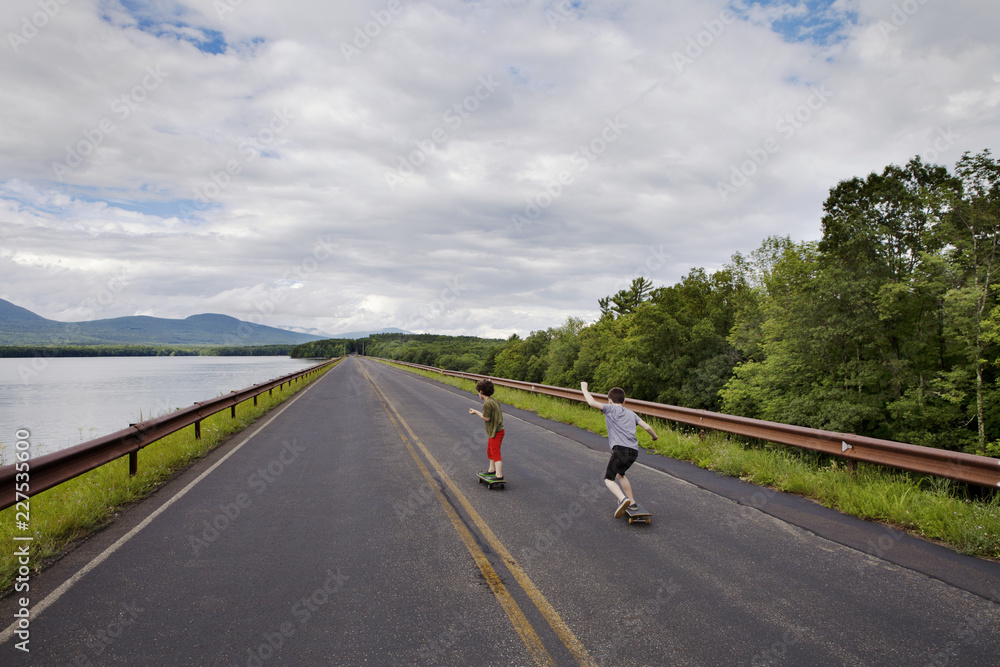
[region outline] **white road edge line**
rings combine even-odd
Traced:
[[[153,512],[141,522],[96,557],[30,609],[31,621],[34,622],[42,612],[54,603],[76,583],[105,560],[195,486],[240,449],[279,416],[286,409],[314,386],[315,382],[281,406],[276,413],[214,464]],[[0,646],[13,636],[19,623],[15,621],[0,634]]]

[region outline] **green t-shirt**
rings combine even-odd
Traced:
[[[504,429],[502,412],[499,402],[491,396],[485,399],[482,412],[485,420],[484,423],[488,437],[495,437],[498,432]]]

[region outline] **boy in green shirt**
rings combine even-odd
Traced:
[[[494,384],[488,379],[484,379],[477,382],[476,387],[480,399],[484,401],[483,410],[480,412],[471,407],[468,413],[477,415],[484,420],[488,439],[487,453],[489,462],[488,470],[479,472],[492,476],[497,481],[503,481],[501,454],[500,451],[504,433],[503,417],[499,402],[492,397],[494,390]]]

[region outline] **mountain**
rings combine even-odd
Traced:
[[[396,328],[389,327],[378,330],[347,332],[333,335],[326,337],[332,339],[347,339],[354,340],[368,337],[374,334],[390,333],[411,334],[411,332]]]
[[[141,316],[134,316],[78,322],[61,322],[47,319],[0,298],[0,345],[118,345],[245,346],[263,345],[298,344],[326,338],[322,336],[300,333],[279,328],[251,323],[221,314],[198,314],[181,320]]]

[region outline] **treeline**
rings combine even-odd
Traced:
[[[821,240],[802,242],[771,236],[747,257],[736,253],[723,269],[711,273],[696,268],[675,285],[656,288],[640,277],[627,289],[599,301],[602,315],[594,324],[571,318],[563,326],[508,339],[501,345],[449,349],[448,355],[414,354],[419,346],[385,344],[368,348],[368,353],[446,367],[445,360],[485,374],[571,387],[586,379],[599,392],[620,385],[630,397],[775,421],[996,456],[1000,453],[1000,311],[997,307],[997,285],[1000,278],[1000,164],[986,151],[962,156],[953,171],[919,160],[838,183],[824,203]]]
[[[0,358],[45,357],[96,357],[119,356],[286,356],[294,346],[288,344],[240,347],[172,347],[149,345],[72,345],[50,346],[0,346]]]
[[[347,339],[332,339],[312,342],[296,346],[289,354],[294,358],[324,358],[354,354],[361,354],[454,370],[473,372],[482,372],[484,360],[490,358],[491,352],[504,345],[504,341],[499,339],[485,339],[467,336],[458,337],[430,334],[416,334],[386,333],[355,340]]]

